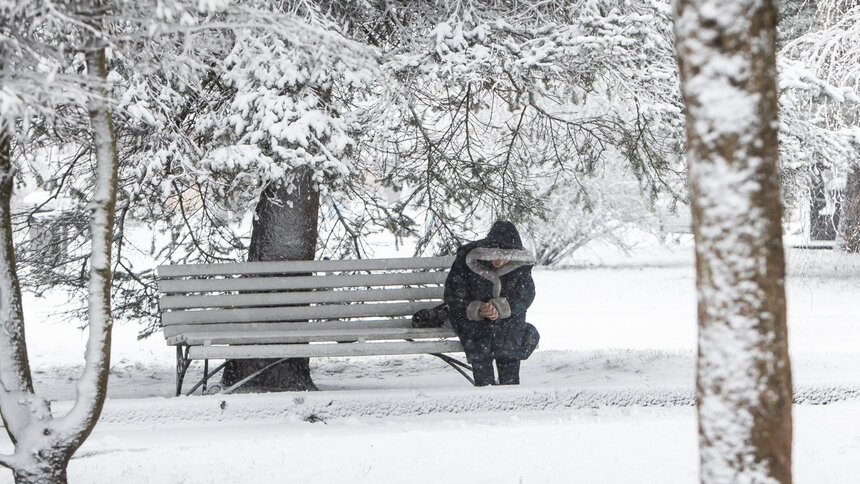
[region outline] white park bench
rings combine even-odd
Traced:
[[[205,393],[207,380],[224,367],[223,363],[210,372],[209,360],[306,357],[338,357],[380,355],[429,354],[440,357],[466,377],[466,365],[443,354],[464,351],[449,323],[440,328],[412,328],[411,316],[420,309],[436,307],[442,302],[443,285],[453,257],[259,262],[211,264],[165,265],[158,267],[158,285],[161,320],[167,344],[176,346],[177,360],[176,394],[180,396],[186,371],[193,360],[204,360],[203,378],[187,394],[193,393],[201,384]],[[228,393],[250,379],[253,375],[223,391]]]

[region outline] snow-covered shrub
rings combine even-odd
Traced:
[[[547,202],[548,212],[545,218],[531,223],[529,231],[536,254],[538,265],[555,265],[563,262],[580,248],[592,242],[603,242],[627,251],[633,248],[640,239],[643,232],[656,235],[661,231],[660,220],[655,203],[643,191],[639,181],[616,162],[590,175],[585,175],[568,181],[556,187],[550,192]]]

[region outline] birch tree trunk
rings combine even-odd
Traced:
[[[12,235],[10,204],[13,188],[14,169],[11,160],[11,140],[10,127],[0,124],[0,411],[6,431],[13,443],[17,443],[19,437],[23,434],[26,421],[27,406],[20,404],[20,397],[28,398],[32,395],[33,389],[25,341],[24,323],[19,284],[17,274]]]
[[[12,470],[16,483],[66,483],[65,469],[68,459],[63,453],[52,448],[49,439],[39,436],[40,430],[44,433],[51,422],[50,404],[34,394],[26,347],[22,301],[18,281],[12,235],[10,213],[10,203],[13,187],[14,168],[11,157],[11,126],[0,122],[0,217],[0,412],[6,431],[15,445],[15,453],[11,455],[0,455],[0,465]]]
[[[319,192],[313,188],[312,171],[308,168],[298,168],[291,186],[270,187],[264,191],[256,208],[256,216],[253,222],[252,235],[248,261],[298,260],[314,260],[318,235]],[[248,382],[247,387],[265,391],[304,391],[317,389],[311,378],[308,358],[291,358],[271,368]],[[276,359],[246,359],[229,361],[222,374],[222,385],[228,386],[276,361]]]
[[[89,331],[83,372],[76,384],[76,399],[71,410],[65,415],[56,418],[51,412],[50,403],[33,392],[24,340],[24,325],[16,273],[9,219],[9,200],[12,188],[11,178],[12,170],[7,131],[0,134],[0,250],[0,354],[0,410],[8,432],[15,444],[15,453],[10,456],[0,456],[0,464],[11,469],[17,484],[66,484],[66,468],[71,457],[89,435],[99,418],[105,397],[109,368],[112,319],[110,310],[111,252],[117,185],[117,155],[113,126],[104,90],[99,89],[96,96],[92,96],[88,109],[92,125],[96,167],[93,199],[88,207],[91,215],[92,247],[89,276]],[[100,39],[92,38],[86,48],[85,57],[90,76],[103,81],[106,77],[105,50]],[[85,12],[97,12],[100,5],[88,3],[81,9]]]
[[[676,42],[687,120],[687,146],[696,254],[699,326],[697,376],[697,409],[699,422],[700,474],[701,483],[790,483],[792,434],[791,411],[792,386],[787,345],[784,254],[782,240],[780,188],[777,170],[777,107],[775,55],[776,8],[771,0],[679,0],[676,6]]]

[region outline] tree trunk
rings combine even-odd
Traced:
[[[65,484],[65,463],[70,455],[56,459],[43,459],[43,455],[56,456],[54,449],[46,449],[42,442],[34,442],[26,437],[36,426],[44,426],[50,419],[50,412],[46,401],[34,395],[25,339],[25,330],[20,289],[16,268],[10,213],[10,200],[13,192],[14,170],[11,155],[11,126],[0,121],[0,414],[6,431],[15,447],[15,455],[0,455],[0,465],[11,469],[17,484]],[[22,455],[33,458],[22,459]]]
[[[837,207],[827,207],[828,193],[829,188],[824,181],[823,176],[824,167],[820,163],[814,166],[810,174],[812,180],[810,191],[810,239],[813,241],[832,241],[836,240],[841,205],[838,201],[839,197],[834,197],[834,202]],[[834,212],[822,213],[826,208],[833,209]]]
[[[683,96],[686,108],[689,175],[696,253],[699,333],[697,371],[697,409],[699,422],[700,474],[701,483],[791,483],[791,418],[792,386],[787,344],[784,256],[782,242],[780,187],[778,178],[777,109],[775,54],[776,10],[772,0],[678,0],[675,26]]]
[[[17,442],[16,432],[21,429],[16,428],[15,422],[7,422],[6,416],[25,409],[16,410],[10,407],[22,407],[11,399],[6,400],[4,391],[32,393],[33,389],[25,339],[24,324],[19,283],[17,275],[12,233],[10,202],[13,190],[14,170],[11,161],[11,143],[9,131],[12,127],[0,125],[0,280],[2,284],[0,288],[0,413],[5,429],[13,443]]]
[[[14,469],[13,474],[16,484],[68,484],[67,469],[68,463],[71,453],[67,453],[67,455],[60,455],[60,453],[54,453],[45,458],[41,459],[38,463],[34,462],[32,467]]]
[[[845,252],[854,253],[860,252],[860,168],[853,168],[848,175],[846,186],[843,194],[842,207],[842,216],[840,220],[840,225],[841,247]]]
[[[66,470],[70,458],[92,431],[99,417],[105,398],[109,367],[112,320],[110,309],[111,271],[111,252],[117,185],[117,154],[113,126],[104,90],[98,89],[87,105],[93,132],[93,145],[96,161],[93,198],[88,207],[91,213],[92,249],[89,261],[89,331],[82,374],[76,384],[76,398],[70,411],[60,418],[54,418],[48,401],[33,394],[27,369],[26,350],[23,341],[23,318],[18,316],[19,322],[13,321],[15,310],[20,311],[20,293],[17,288],[14,253],[8,251],[12,247],[11,234],[8,230],[8,203],[11,192],[11,168],[7,136],[0,136],[0,175],[6,175],[0,182],[0,246],[4,252],[0,258],[0,303],[3,329],[0,333],[0,408],[15,446],[15,453],[11,456],[0,455],[0,464],[11,468],[17,484],[67,484]],[[105,51],[103,39],[93,37],[87,42],[85,55],[89,76],[100,82],[106,78]],[[82,5],[84,12],[97,12],[102,5],[94,1]],[[99,21],[93,21],[94,28],[99,28]]]
[[[311,168],[304,167],[296,170],[293,181],[277,187],[269,187],[264,191],[256,208],[256,216],[253,222],[252,234],[248,261],[299,260],[313,260],[316,251],[319,204],[319,192],[313,188]],[[275,366],[248,382],[244,387],[259,391],[296,391],[317,390],[310,376],[309,358],[293,358]],[[222,376],[222,384],[228,386],[276,361],[275,359],[247,359],[229,361]]]

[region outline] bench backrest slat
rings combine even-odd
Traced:
[[[370,317],[399,316],[411,315],[421,309],[434,307],[440,303],[437,301],[421,301],[417,302],[362,304],[304,306],[265,308],[252,308],[219,310],[173,311],[162,313],[162,325],[167,326],[174,324],[200,324],[226,322],[285,321],[298,321],[310,319],[324,319]]]
[[[289,292],[271,293],[262,293],[199,295],[170,295],[162,297],[159,302],[161,309],[217,308],[274,306],[315,303],[331,303],[411,300],[434,299],[438,300],[442,298],[444,290],[441,286],[433,287],[400,288],[392,289],[346,290]]]
[[[314,289],[345,287],[362,287],[404,285],[437,284],[444,284],[447,274],[436,270],[435,272],[419,272],[351,275],[307,276],[283,277],[257,277],[213,279],[191,279],[159,280],[158,285],[159,292],[166,293],[174,293],[228,291],[256,292],[278,290]]]
[[[380,328],[411,328],[411,318],[394,318],[381,320],[351,320],[347,321],[339,320],[330,321],[296,322],[283,323],[275,322],[233,323],[184,324],[165,326],[163,330],[166,338],[190,332],[205,332],[212,333],[244,331],[248,332],[284,330],[316,330]]]
[[[158,267],[158,274],[159,278],[229,275],[255,275],[347,271],[402,270],[433,269],[446,269],[450,267],[453,261],[453,257],[424,257],[420,258],[361,259],[349,260],[278,261],[234,263],[226,264],[204,264],[164,265]]]

